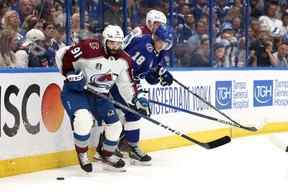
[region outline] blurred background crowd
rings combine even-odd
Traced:
[[[77,43],[80,39],[99,34],[106,24],[116,24],[123,26],[125,19],[128,25],[128,31],[141,24],[145,24],[145,17],[147,12],[152,9],[163,11],[170,20],[174,30],[174,44],[166,64],[173,67],[288,67],[288,0],[216,0],[212,1],[204,0],[174,0],[172,10],[168,0],[127,0],[128,12],[127,17],[123,16],[123,2],[119,0],[85,0],[85,6],[84,30],[80,30],[80,23],[79,2],[72,0],[71,25],[69,30],[72,34],[68,42]],[[65,0],[0,0],[0,66],[7,67],[55,67],[55,51],[67,44],[66,11]],[[93,11],[101,1],[101,23],[98,9]],[[208,2],[213,2],[213,11],[209,13]],[[245,12],[245,6],[248,7],[249,18]],[[209,23],[212,19],[213,26],[209,28]]]

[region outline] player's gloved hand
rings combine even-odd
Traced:
[[[153,85],[159,83],[159,73],[158,75],[157,71],[153,70],[149,70],[146,74],[145,72],[145,76],[144,76],[146,81],[150,84]]]
[[[163,86],[170,86],[173,82],[173,77],[171,73],[164,68],[162,67],[159,69],[160,83]]]
[[[149,105],[149,102],[147,98],[147,94],[143,91],[140,91],[140,92],[136,94],[132,100],[132,104],[133,102],[135,109],[136,107],[136,110],[145,115],[150,116],[151,113]]]
[[[66,79],[67,79],[66,83],[65,83],[68,88],[73,90],[76,91],[80,92],[84,91],[84,86],[86,85],[86,81],[84,77],[82,70],[81,72],[77,73],[69,73],[66,75]]]

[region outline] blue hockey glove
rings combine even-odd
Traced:
[[[149,84],[153,85],[159,83],[159,74],[154,70],[149,70],[145,75],[145,79]]]
[[[163,86],[170,86],[173,82],[173,77],[171,73],[164,68],[163,67],[159,69],[160,83]]]
[[[146,93],[144,91],[140,91],[137,95],[136,94],[132,100],[132,104],[133,103],[136,110],[145,115],[150,116],[151,112],[150,111],[149,102],[147,98]]]
[[[83,72],[81,72],[77,74],[75,73],[71,73],[67,74],[65,83],[68,88],[73,90],[76,91],[80,92],[84,91],[84,87],[86,84],[85,78],[84,77]]]

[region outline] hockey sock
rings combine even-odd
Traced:
[[[139,141],[140,131],[139,129],[134,129],[136,130],[128,130],[130,131],[126,130],[124,132],[125,138],[129,145],[132,146],[137,146],[137,145]]]

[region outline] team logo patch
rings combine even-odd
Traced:
[[[114,115],[115,115],[114,110],[110,110],[107,112],[107,116],[110,117]]]
[[[89,45],[92,49],[98,49],[99,47],[99,43],[97,42],[90,42]]]
[[[146,46],[147,51],[149,52],[153,52],[153,47],[151,43],[147,43]]]

